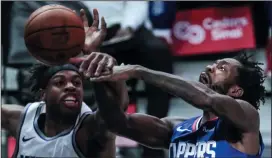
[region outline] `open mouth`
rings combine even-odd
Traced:
[[[204,84],[210,84],[210,80],[211,82],[209,75],[207,73],[203,72],[200,74],[200,76],[199,81]]]
[[[64,105],[69,108],[75,108],[79,107],[79,102],[76,98],[75,96],[71,95],[67,95],[63,100]]]

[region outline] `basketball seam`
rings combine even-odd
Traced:
[[[78,28],[83,30],[85,29],[79,26],[71,26],[67,25],[69,26],[59,26],[47,28],[40,29],[30,33],[26,36],[24,37],[27,38],[29,36],[38,32],[44,31],[52,29],[63,28]]]
[[[51,51],[65,51],[78,47],[82,46],[79,44],[76,45],[68,48],[54,49],[41,47],[34,44],[25,44],[29,47],[30,45],[30,47],[34,47],[40,49]]]
[[[56,61],[52,61],[48,62],[49,61],[42,59],[44,58],[41,58],[37,55],[34,53],[30,53],[32,52],[28,51],[29,54],[33,56],[36,60],[38,62],[44,64],[48,66],[57,65],[60,63]]]
[[[36,59],[36,61],[40,62],[40,63],[42,63],[48,66],[50,66],[50,64],[46,60],[40,59],[38,55],[35,54],[35,53],[31,53],[30,51],[27,52],[31,55]],[[39,59],[38,58],[39,58]]]
[[[56,9],[63,9],[74,13],[75,14],[74,12],[69,9],[65,8],[51,8],[49,9],[44,11],[34,16],[28,23],[25,28],[26,30],[28,26],[38,15],[39,15],[48,11]]]

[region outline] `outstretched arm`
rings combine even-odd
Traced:
[[[76,139],[81,151],[88,157],[111,157],[115,154],[115,150],[114,146],[111,145],[116,143],[115,142],[115,136],[113,133],[109,132],[107,126],[101,116],[101,112],[99,109],[93,113],[88,115],[84,120],[80,128],[77,133]],[[115,82],[107,83],[106,87],[107,85],[108,91],[105,93],[110,93],[115,99],[113,100],[115,104],[119,106],[119,108],[123,110],[127,108],[128,102],[128,94],[125,82],[123,81],[118,81],[120,82]],[[97,99],[102,100],[107,99],[107,96],[102,94],[102,95],[97,92],[97,88],[96,87],[95,89],[95,94]],[[92,151],[97,151],[96,154],[100,154],[98,155],[92,155],[95,154],[94,152],[89,152],[91,147]],[[100,102],[98,101],[98,105],[100,105]]]
[[[95,86],[97,98],[100,116],[102,117],[105,122],[108,129],[117,134],[131,139],[136,141],[144,145],[154,148],[168,148],[171,139],[173,126],[175,124],[172,122],[177,122],[177,119],[171,120],[167,119],[161,119],[151,116],[143,114],[126,114],[121,106],[117,104],[116,99],[118,99],[114,94],[112,90],[110,90],[110,86],[106,85],[109,83],[96,83]]]
[[[183,99],[190,104],[197,108],[213,112],[220,117],[229,121],[230,121],[239,128],[243,130],[248,132],[253,131],[255,132],[259,130],[259,116],[257,110],[251,105],[245,101],[233,99],[232,97],[226,95],[222,95],[216,92],[209,88],[205,85],[199,82],[191,81],[186,80],[181,77],[174,75],[162,72],[152,70],[145,68],[141,66],[137,66],[135,71],[135,75],[145,81],[163,89],[168,92]]]
[[[213,112],[218,116],[224,119],[229,121],[238,128],[246,132],[258,132],[259,128],[259,115],[256,109],[251,105],[247,102],[240,100],[234,99],[231,97],[226,95],[222,95],[209,88],[205,85],[199,82],[192,81],[186,80],[181,77],[167,73],[156,71],[137,65],[124,65],[122,66],[117,66],[113,68],[113,73],[107,76],[101,76],[96,78],[92,78],[92,80],[97,82],[106,81],[126,80],[132,78],[138,78],[143,80],[148,83],[152,84],[176,96],[181,98],[190,104],[197,108]]]
[[[25,107],[17,105],[11,104],[3,104],[1,108],[1,124],[2,128],[3,128],[8,131],[11,135],[15,137],[16,135],[16,131],[19,124],[21,114],[24,108]]]

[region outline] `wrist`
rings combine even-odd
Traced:
[[[92,53],[93,52],[100,52],[100,46],[96,46],[98,47],[93,47],[85,48],[82,50],[83,54],[88,55]]]
[[[134,69],[133,73],[134,71],[133,76],[134,78],[141,79],[142,78],[142,74],[145,70],[146,68],[140,65],[135,65],[133,71]]]

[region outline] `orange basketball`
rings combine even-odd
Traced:
[[[47,5],[38,9],[32,13],[26,23],[25,28],[24,37],[26,46],[31,55],[41,62],[48,65],[56,65],[66,63],[69,58],[77,56],[81,51],[84,45],[85,38],[85,34],[84,30],[83,23],[80,17],[70,9],[64,6],[58,5]]]

